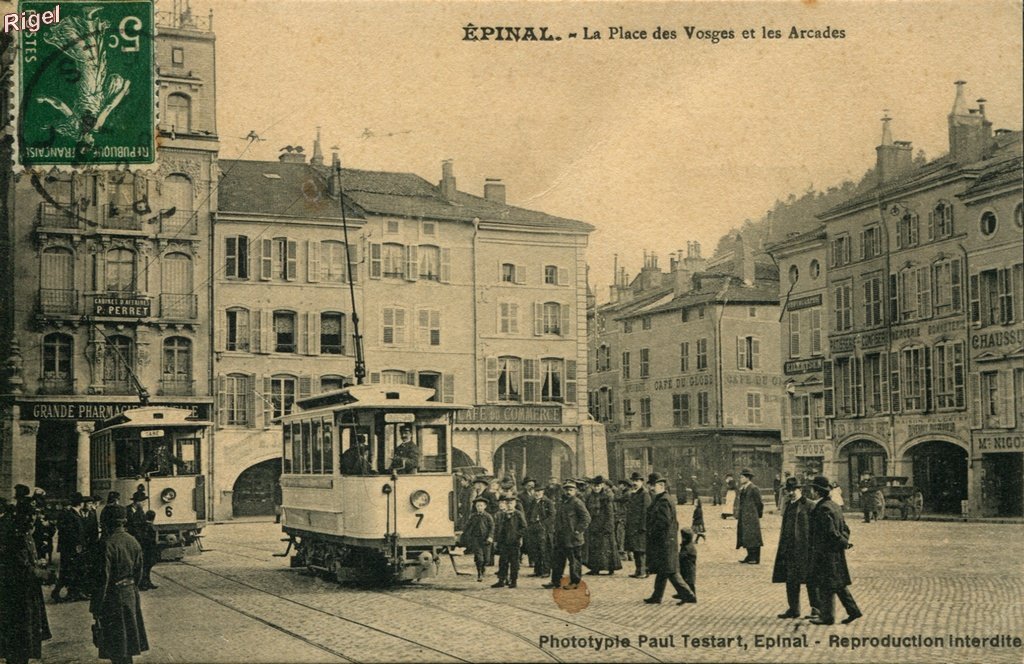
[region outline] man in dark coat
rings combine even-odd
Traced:
[[[85,533],[85,543],[87,548],[98,540],[100,536],[100,528],[97,510],[97,506],[100,501],[98,496],[92,495],[84,497]]]
[[[143,555],[141,546],[136,539],[127,533],[124,528],[127,517],[126,511],[122,506],[114,505],[106,508],[112,512],[108,517],[113,527],[111,534],[103,541],[102,556],[102,565],[99,570],[100,577],[90,604],[90,611],[100,626],[99,659],[109,659],[116,664],[130,664],[133,657],[149,649],[138,588],[143,576]]]
[[[46,612],[40,578],[45,572],[42,561],[37,560],[35,546],[32,535],[35,519],[35,510],[26,492],[25,496],[18,496],[16,504],[8,507],[6,515],[0,516],[0,656],[9,664],[27,664],[30,659],[42,659],[41,642],[51,638]]]
[[[647,513],[652,501],[650,493],[645,486],[643,478],[639,473],[633,472],[630,479],[632,487],[628,494],[628,499],[626,503],[625,548],[633,553],[636,570],[631,576],[635,578],[644,578],[648,577],[645,557],[646,545],[646,525]]]
[[[632,553],[625,550],[625,528],[627,507],[629,496],[630,484],[628,480],[623,479],[618,481],[613,490],[613,498],[615,505],[615,539],[619,554],[620,561],[624,559],[632,560]]]
[[[786,612],[777,615],[783,619],[800,617],[800,585],[808,583],[809,551],[809,514],[812,507],[808,499],[801,495],[797,479],[793,477],[788,477],[783,488],[785,494],[782,505],[782,522],[777,553],[773,569],[772,583],[785,583],[788,607]],[[809,602],[813,611],[816,601],[809,585],[808,588]]]
[[[615,538],[615,504],[612,494],[607,488],[603,477],[599,475],[590,480],[591,490],[584,503],[591,518],[586,534],[585,557],[584,563],[589,567],[588,575],[596,575],[606,569],[610,575],[622,567]]]
[[[489,482],[487,478],[482,476],[473,479],[473,487],[468,497],[467,513],[471,514],[476,511],[474,504],[478,498],[484,498],[486,503],[486,511],[493,516],[498,511],[498,496],[489,487]]]
[[[519,492],[517,496],[517,505],[523,513],[524,517],[528,520],[530,508],[534,499],[533,494],[533,489],[536,485],[536,481],[529,477],[524,477],[522,484],[523,488]],[[526,533],[524,534],[522,550],[527,556],[528,564],[534,565],[534,551],[536,547],[532,540],[528,527]]]
[[[527,513],[527,530],[530,541],[534,547],[533,558],[534,576],[543,577],[550,574],[552,550],[552,534],[555,511],[555,504],[544,492],[540,487],[533,487],[533,500]]]
[[[86,515],[82,512],[83,498],[81,493],[76,492],[71,498],[69,505],[59,513],[57,524],[58,534],[59,571],[57,580],[50,594],[55,603],[61,601],[61,590],[68,588],[68,600],[82,599],[82,590],[84,554],[87,547],[86,536]]]
[[[760,519],[763,513],[763,504],[760,489],[752,483],[753,473],[748,469],[743,469],[740,476],[737,502],[738,509],[735,515],[737,522],[737,541],[736,548],[746,548],[747,554],[741,563],[760,564],[760,552],[763,542],[760,526]]]
[[[151,581],[151,571],[153,567],[159,559],[159,544],[158,533],[154,525],[156,512],[152,510],[148,510],[145,515],[146,521],[142,531],[142,539],[139,541],[143,551],[143,560],[144,566],[142,579],[138,589],[142,591],[159,588]]]
[[[568,562],[570,583],[565,589],[575,589],[581,580],[581,550],[585,541],[585,534],[590,523],[591,518],[583,502],[577,496],[578,486],[573,480],[566,480],[563,486],[564,494],[557,506],[553,531],[553,560],[551,582],[543,585],[546,589],[559,587],[566,564]]]
[[[148,498],[147,494],[140,488],[132,495],[132,503],[127,510],[127,516],[126,531],[135,538],[141,544],[145,537],[146,524],[146,520],[145,516],[146,510],[144,503]]]
[[[717,472],[712,474],[711,487],[713,502],[713,506],[721,505],[722,501],[722,481]]]
[[[652,473],[649,482],[652,486],[654,495],[650,507],[647,511],[646,538],[647,567],[650,572],[655,574],[654,588],[651,596],[643,600],[646,604],[661,604],[666,582],[670,582],[675,589],[681,604],[695,602],[695,595],[679,574],[679,530],[675,506],[668,496],[666,479],[657,473]]]
[[[527,529],[526,520],[521,510],[515,507],[516,497],[503,497],[500,501],[500,509],[495,525],[494,541],[499,555],[498,581],[490,587],[494,588],[507,587],[516,588],[520,564],[522,539]]]
[[[861,506],[865,523],[869,523],[876,512],[874,494],[876,489],[874,480],[870,471],[866,471],[861,473],[858,485]]]
[[[494,521],[492,517],[487,511],[488,499],[479,495],[471,504],[473,511],[468,518],[461,536],[460,543],[465,549],[466,554],[473,554],[477,575],[477,581],[482,583],[485,567],[490,554],[491,545],[494,540]]]
[[[811,512],[809,522],[810,560],[809,582],[814,584],[819,618],[810,620],[812,624],[834,625],[834,601],[837,594],[848,615],[841,623],[849,624],[863,615],[848,588],[851,582],[845,554],[846,549],[850,548],[849,531],[840,508],[828,498],[831,488],[826,477],[816,476],[812,483],[812,489],[820,500]]]

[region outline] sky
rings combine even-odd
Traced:
[[[509,203],[587,222],[597,227],[589,239],[590,282],[601,301],[606,299],[615,254],[631,276],[641,267],[644,250],[656,252],[664,269],[670,253],[698,240],[709,256],[721,235],[746,220],[759,218],[780,198],[858,178],[874,164],[884,108],[891,116],[894,139],[911,141],[932,159],[948,151],[946,117],[954,101],[954,80],[965,79],[968,99],[987,98],[986,111],[995,128],[1022,128],[1021,4],[1004,1],[898,2],[801,0],[794,2],[401,2],[192,0],[193,13],[204,15],[212,7],[217,41],[218,126],[222,158],[276,159],[282,145],[302,145],[310,151],[317,126],[321,127],[325,152],[337,145],[345,167],[415,173],[437,183],[443,159],[452,159],[459,189],[482,196],[485,177],[504,179]],[[538,43],[462,40],[466,24],[546,27],[562,41]],[[843,30],[843,39],[787,39],[792,28]],[[734,38],[717,41],[687,37],[686,26],[699,30],[733,30]],[[647,31],[644,40],[608,39],[610,27]],[[657,27],[676,31],[676,39],[652,39]],[[250,146],[244,138],[252,129],[267,140]],[[602,33],[602,40],[581,40],[583,28]],[[782,39],[765,39],[762,27],[781,30]],[[748,28],[757,38],[742,38]]]

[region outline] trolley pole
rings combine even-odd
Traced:
[[[366,369],[363,351],[363,341],[359,329],[359,319],[357,310],[354,286],[351,252],[345,208],[341,174],[340,160],[334,163],[335,171],[335,183],[338,194],[340,212],[342,221],[343,235],[345,247],[346,265],[351,307],[351,314],[353,329],[353,340],[355,355],[354,375],[357,385],[363,384],[366,374]]]

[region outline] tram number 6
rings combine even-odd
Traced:
[[[165,507],[165,515],[168,517],[172,517],[173,513],[173,508],[170,504]]]
[[[422,522],[424,517],[424,513],[415,513],[415,515],[417,519],[415,528],[419,528]]]

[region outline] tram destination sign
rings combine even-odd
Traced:
[[[67,401],[63,402],[20,402],[21,420],[51,421],[101,421],[119,414],[128,409],[140,406],[137,402],[76,402]],[[192,412],[192,416],[200,420],[209,420],[211,412],[210,403],[152,403],[151,406],[186,408]]]
[[[142,297],[104,297],[93,298],[93,313],[97,316],[111,316],[141,318],[149,318],[151,309],[150,299]]]
[[[476,406],[467,410],[456,411],[456,424],[463,424],[494,423],[501,424],[561,424],[562,420],[561,406]]]

